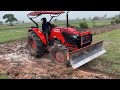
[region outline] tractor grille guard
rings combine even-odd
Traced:
[[[92,38],[91,34],[83,36],[81,38],[81,46],[86,45],[87,45],[87,44],[92,42]]]

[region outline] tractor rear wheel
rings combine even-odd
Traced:
[[[43,55],[45,51],[45,46],[41,40],[38,36],[34,31],[30,31],[28,35],[27,42],[27,47],[31,56],[35,56],[37,58]]]
[[[61,45],[55,45],[57,46],[52,46],[50,52],[51,60],[55,63],[59,65],[63,65],[69,67],[70,65],[69,66],[69,61],[67,59],[67,55],[68,51],[66,47],[65,49],[65,46]]]

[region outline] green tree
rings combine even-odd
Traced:
[[[104,17],[104,19],[107,19],[107,14],[105,14]]]
[[[115,23],[119,24],[120,23],[120,19],[115,19]]]
[[[21,22],[24,23],[24,21]]]
[[[15,19],[15,16],[12,14],[5,14],[3,17],[3,19],[6,19],[5,23],[9,22],[12,27],[14,21],[18,21],[16,17]]]
[[[95,20],[100,20],[100,17],[96,16],[92,19]]]
[[[118,16],[119,20],[120,18],[120,13]]]
[[[97,26],[96,25],[95,19],[92,20],[93,24],[93,27]]]
[[[88,29],[89,27],[87,23],[85,22],[80,22],[79,25],[81,29]]]
[[[79,21],[79,18],[76,18],[76,21]]]
[[[89,19],[90,20],[92,20],[90,16]]]
[[[57,23],[58,21],[58,19],[54,19],[54,22]]]
[[[2,23],[4,22],[0,21],[0,25],[4,24]]]
[[[86,20],[86,18],[83,18],[84,23]]]

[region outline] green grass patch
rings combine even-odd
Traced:
[[[9,77],[8,76],[4,74],[0,74],[0,79],[9,79]]]
[[[93,36],[94,42],[97,41],[104,40],[104,45],[103,45],[107,52],[103,55],[99,57],[87,64],[86,64],[88,68],[91,68],[92,69],[101,71],[109,73],[116,75],[120,75],[120,29],[116,30],[109,32]]]
[[[24,38],[26,38],[27,34],[27,29],[21,28],[17,28],[19,29],[14,29],[4,30],[0,30],[0,43],[3,43],[11,41],[18,40]]]

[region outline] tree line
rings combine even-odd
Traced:
[[[84,22],[88,20],[92,21],[93,23],[94,25],[95,23],[95,21],[98,20],[112,20],[111,23],[112,24],[116,23],[120,23],[120,13],[119,15],[115,15],[115,16],[111,18],[107,18],[107,14],[106,14],[102,17],[96,16],[92,18],[90,16],[89,19],[83,18],[82,21],[84,21]],[[10,27],[11,26],[14,24],[12,23],[16,21],[17,22],[18,22],[17,18],[12,14],[5,14],[3,17],[4,20],[5,18],[5,23],[9,23]],[[58,23],[56,22],[60,21],[58,19],[54,19],[54,22]],[[78,18],[74,19],[77,21],[80,21],[80,19]],[[3,21],[0,21],[0,25],[3,24]],[[24,23],[24,21],[21,22]]]
[[[10,26],[13,26],[13,22],[16,22],[14,21],[19,22],[15,16],[13,15],[15,14],[6,14],[1,18],[5,19],[5,23],[9,23]],[[4,24],[3,23],[3,21],[0,21],[0,25]],[[24,23],[24,21],[21,22]]]

